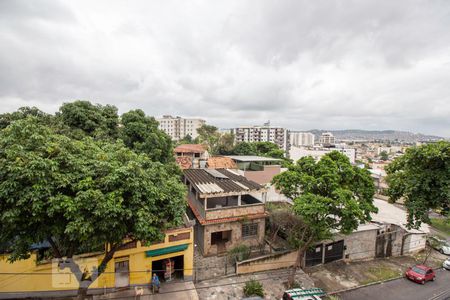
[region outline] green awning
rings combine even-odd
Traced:
[[[183,251],[187,249],[189,244],[182,244],[180,245],[167,247],[154,250],[145,251],[146,255],[146,257],[152,257],[159,256],[172,253]]]

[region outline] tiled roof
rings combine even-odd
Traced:
[[[230,169],[237,169],[237,165],[232,159],[228,157],[218,156],[213,156],[215,157],[210,157],[207,162],[207,166],[208,168],[217,169],[221,168]]]
[[[187,169],[183,171],[186,178],[194,187],[198,191],[203,194],[230,193],[234,193],[249,192],[264,189],[264,187],[257,183],[249,180],[243,176],[229,170],[223,169]]]
[[[206,150],[205,146],[201,144],[184,144],[177,146],[174,150],[175,153],[204,153]]]
[[[184,169],[188,169],[192,167],[192,158],[187,156],[183,157],[176,157],[176,162],[180,167],[180,168],[184,170]]]

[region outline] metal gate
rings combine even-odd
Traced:
[[[115,287],[118,288],[125,287],[129,286],[129,262],[128,258],[124,259],[119,258],[115,260]]]
[[[324,263],[326,263],[338,260],[343,259],[344,253],[344,239],[340,241],[336,242],[325,245],[325,252]]]
[[[305,266],[308,267],[317,265],[322,263],[323,255],[323,246],[321,243],[320,245],[316,245],[314,248],[310,249],[307,250],[305,258]]]

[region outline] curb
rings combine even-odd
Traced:
[[[372,282],[367,284],[350,288],[336,291],[334,291],[326,294],[329,295],[336,295],[347,292],[371,286],[385,283],[403,278],[405,278],[405,276],[401,275],[403,276],[400,276],[392,278],[385,280]],[[437,270],[444,269],[442,266],[440,267],[433,268],[433,270]]]

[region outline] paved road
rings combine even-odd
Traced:
[[[343,300],[380,300],[437,300],[450,300],[450,272],[442,269],[437,271],[436,281],[432,282],[428,282],[424,285],[418,284],[404,278],[388,282],[383,284],[375,285],[355,290],[340,295]]]

